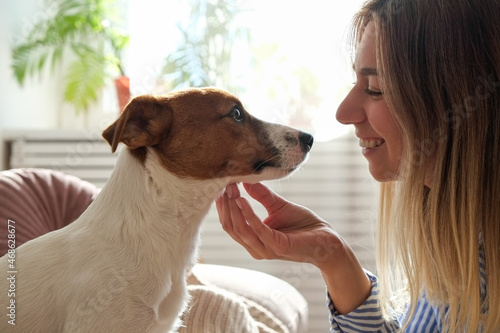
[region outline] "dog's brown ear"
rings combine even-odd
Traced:
[[[115,152],[119,143],[122,142],[132,149],[153,145],[159,142],[161,138],[167,134],[171,126],[172,112],[166,101],[151,95],[144,95],[135,98],[127,105],[118,119],[111,125],[103,131],[102,135],[112,148],[112,152]]]

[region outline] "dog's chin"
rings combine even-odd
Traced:
[[[268,180],[273,180],[285,178],[291,175],[299,169],[305,162],[308,158],[309,154],[307,153],[300,157],[294,160],[282,160],[277,163],[273,161],[259,161],[253,164],[253,172],[250,174],[237,176],[232,179],[232,182],[236,182],[255,183]]]
[[[268,166],[261,169],[260,172],[247,175],[243,176],[236,182],[255,183],[268,180],[273,180],[285,178],[291,175],[300,168],[301,164],[291,167],[282,167]]]

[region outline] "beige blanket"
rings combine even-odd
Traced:
[[[289,333],[289,331],[283,323],[265,308],[255,302],[231,292],[201,281],[196,276],[192,275],[189,278],[189,292],[191,296],[189,307],[183,318],[184,326],[177,332],[182,333],[283,333]]]

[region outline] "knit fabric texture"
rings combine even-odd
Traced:
[[[184,324],[178,331],[178,333],[231,333],[235,332],[242,333],[290,333],[285,325],[264,307],[246,298],[216,286],[210,285],[205,285],[195,277],[191,276],[189,280],[190,284],[188,288],[191,297],[189,306],[182,319]]]

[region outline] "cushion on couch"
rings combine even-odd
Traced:
[[[58,171],[46,169],[30,169],[13,169],[0,172],[0,226],[1,234],[8,229],[7,225],[9,220],[16,222],[10,224],[15,226],[15,243],[16,247],[31,239],[38,237],[48,232],[62,228],[79,217],[92,201],[99,191],[95,185],[70,175]],[[0,256],[6,253],[8,248],[6,237],[0,237]]]

